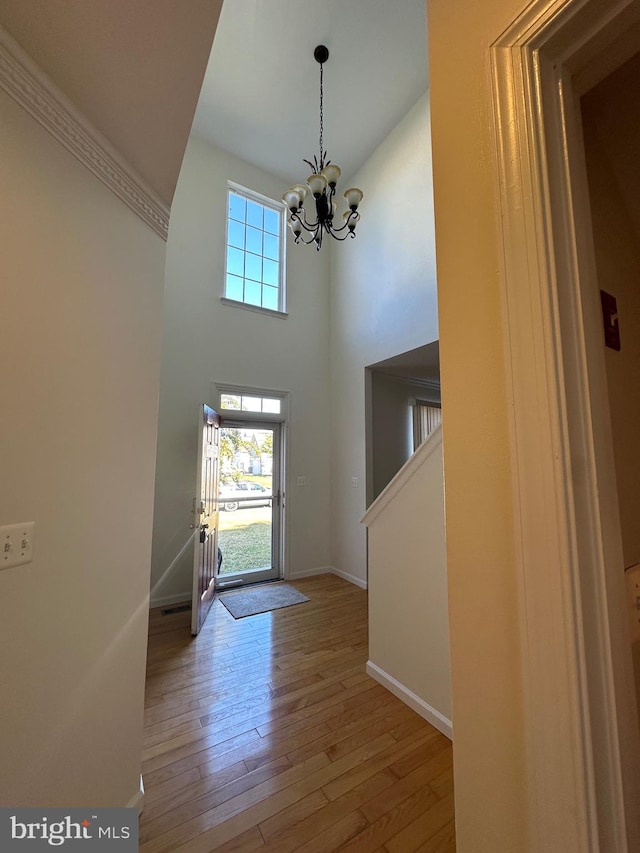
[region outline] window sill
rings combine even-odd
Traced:
[[[281,318],[286,318],[289,316],[287,312],[260,307],[232,299],[222,296],[220,299],[221,303],[225,305],[244,309],[259,313]]]

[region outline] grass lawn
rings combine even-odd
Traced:
[[[231,513],[221,512],[219,519],[219,536],[218,543],[223,555],[223,561],[220,572],[221,575],[259,568],[271,566],[271,509],[267,508],[252,508],[240,509]]]

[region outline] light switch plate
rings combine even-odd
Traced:
[[[5,569],[29,563],[33,560],[33,554],[35,538],[35,522],[25,522],[16,524],[0,526],[0,569]]]
[[[640,563],[627,569],[625,573],[627,583],[629,606],[629,610],[631,618],[632,643],[640,642]]]

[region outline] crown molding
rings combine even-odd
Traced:
[[[10,35],[5,29],[0,26],[0,87],[65,147],[165,241],[167,237],[170,209],[152,190],[106,139],[83,115]]]
[[[413,377],[410,375],[405,375],[374,367],[368,368],[376,376],[382,375],[394,380],[400,384],[404,384],[410,386],[418,386],[440,393],[441,391],[441,384],[439,380],[435,380],[419,377]]]

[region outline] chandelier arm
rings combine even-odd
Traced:
[[[355,211],[351,211],[349,217],[345,221],[343,225],[339,227],[332,228],[332,231],[337,232],[341,232],[345,230],[345,229],[349,227],[350,223],[352,223],[355,218],[357,222],[358,217],[354,214],[358,213]]]
[[[303,239],[301,233],[296,236],[294,242],[297,244],[301,242],[308,245],[313,242],[317,242],[317,233],[308,232],[312,234],[311,238],[307,240]]]
[[[320,224],[318,219],[314,222],[309,222],[306,218],[306,214],[301,221],[304,226],[306,230],[311,231],[317,229]]]
[[[334,229],[330,227],[327,228],[328,233],[335,239],[341,242],[345,240],[349,237],[355,237],[355,231],[351,231],[343,236],[341,237],[337,236],[337,232],[344,231],[344,226],[338,229]]]
[[[301,224],[303,228],[310,233],[314,231],[318,227],[319,223],[318,221],[311,223],[307,221],[306,216],[304,209],[300,209],[300,210],[290,216],[292,219],[296,219]],[[300,216],[300,212],[302,212],[302,216]]]
[[[332,233],[338,233],[344,231],[348,226],[348,220],[346,223],[339,227],[333,227],[332,225],[331,229]]]

